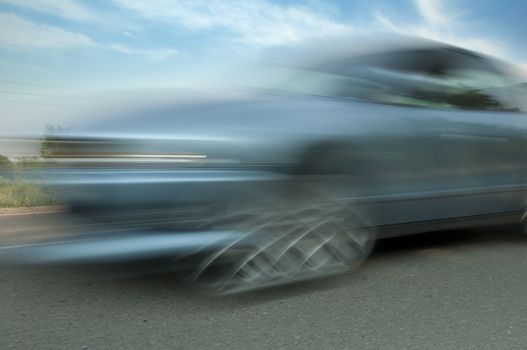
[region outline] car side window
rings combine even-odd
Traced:
[[[501,111],[519,111],[520,109],[509,96],[512,83],[489,61],[474,54],[462,50],[447,48],[428,50],[416,50],[362,58],[340,67],[340,72],[350,77],[346,85],[341,86],[339,96],[351,96],[376,102],[436,108]],[[332,66],[333,71],[338,70],[339,66]]]

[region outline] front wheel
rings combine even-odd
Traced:
[[[306,179],[298,179],[279,184],[266,185],[248,189],[240,195],[233,198],[214,226],[225,227],[241,232],[239,239],[206,255],[192,274],[192,281],[221,294],[233,294],[276,285],[316,278],[347,271],[359,265],[370,253],[375,237],[375,231],[369,222],[366,214],[355,201],[353,193],[349,189],[353,184],[349,178],[317,177]]]

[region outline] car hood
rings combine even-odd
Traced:
[[[394,119],[393,107],[384,106],[345,99],[305,95],[264,93],[247,93],[234,97],[219,99],[209,99],[205,97],[191,103],[168,104],[145,108],[109,118],[101,122],[73,129],[55,137],[82,140],[100,139],[110,142],[111,152],[134,154],[144,153],[163,154],[177,152],[205,154],[214,159],[234,159],[243,162],[266,164],[284,164],[299,156],[299,152],[310,144],[322,141],[340,139],[363,135],[370,135],[382,133],[393,133],[396,127],[400,128],[405,119]],[[85,145],[94,155],[109,151],[103,148],[95,149],[90,145]],[[401,109],[403,116],[408,109]],[[414,128],[420,126],[409,123]],[[100,147],[106,147],[103,142]]]
[[[97,122],[75,127],[67,134],[71,136],[113,138],[170,138],[209,137],[222,135],[232,137],[236,135],[259,133],[290,133],[332,129],[339,116],[349,115],[349,103],[336,102],[330,99],[312,96],[271,93],[245,93],[220,99],[204,96],[182,103],[165,103],[155,106],[145,107],[115,115],[110,115]]]

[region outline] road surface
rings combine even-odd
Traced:
[[[509,227],[482,231],[459,231],[429,234],[386,240],[379,244],[370,260],[357,271],[336,277],[242,295],[219,298],[207,297],[181,286],[172,273],[154,275],[117,278],[104,266],[41,267],[0,266],[0,349],[309,349],[523,349],[527,347],[527,237]],[[48,214],[48,226],[40,224],[36,227],[32,215],[0,217],[0,232],[10,238],[23,233],[40,234],[56,230],[54,214]]]

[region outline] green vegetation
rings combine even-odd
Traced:
[[[56,201],[51,193],[47,190],[38,185],[23,181],[12,180],[8,181],[4,178],[0,178],[0,208],[13,207],[47,206],[56,204]]]
[[[50,156],[56,148],[56,144],[53,140],[52,134],[56,133],[66,132],[72,129],[70,128],[65,128],[60,126],[56,126],[49,123],[45,125],[45,129],[42,137],[40,140],[39,154],[42,157]]]
[[[45,167],[44,157],[52,153],[55,147],[51,135],[57,132],[61,132],[69,130],[68,128],[46,124],[45,129],[38,148],[39,156],[27,156],[21,157],[11,160],[6,156],[0,155],[0,208],[10,208],[23,207],[44,206],[55,205],[59,203],[56,197],[49,189],[37,184],[33,183],[16,172],[19,170],[29,170],[33,169],[37,173],[39,168]]]
[[[16,170],[33,168],[42,161],[37,157],[24,157],[18,158],[14,161],[10,161],[9,158],[0,155],[0,174],[5,175],[0,177],[0,208],[4,208],[41,206],[56,205],[57,201],[54,195],[48,189],[28,181],[16,173]]]

